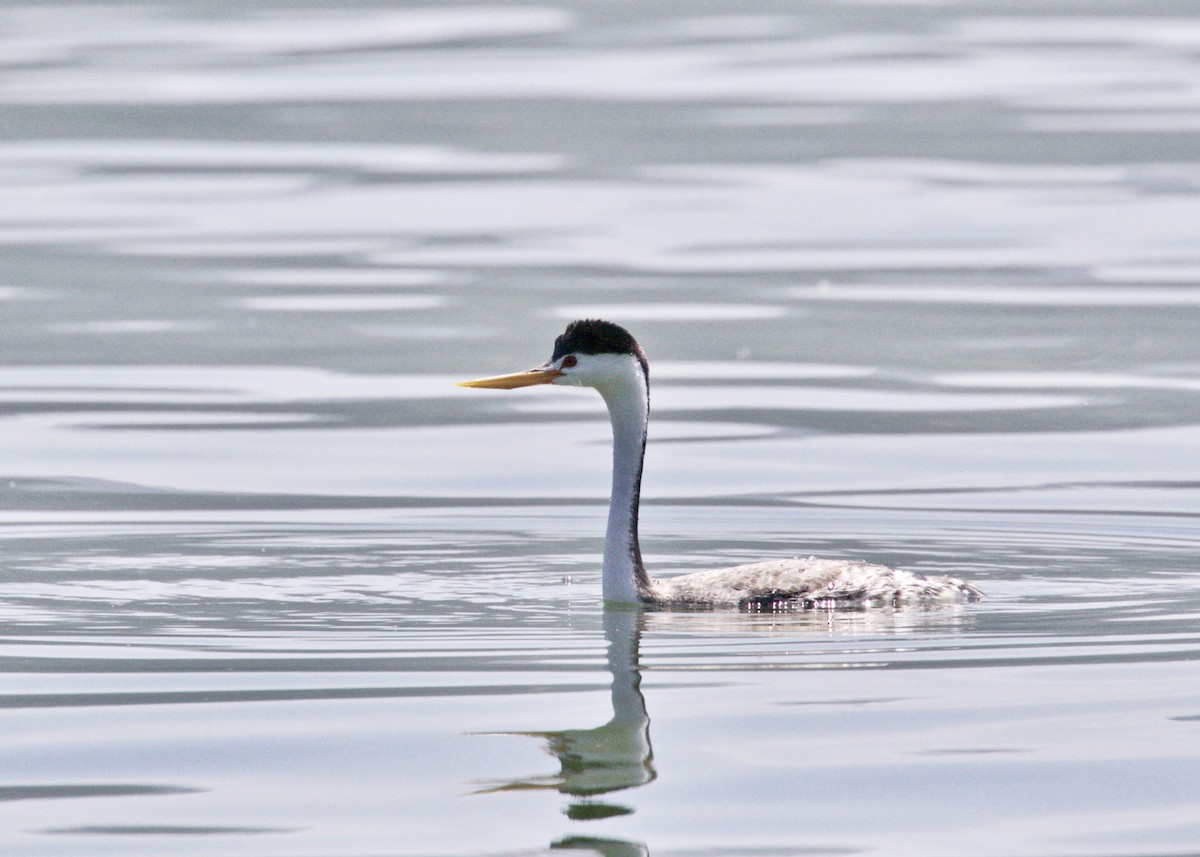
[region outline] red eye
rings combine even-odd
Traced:
[[[561,364],[562,368],[571,368],[576,366],[578,361],[575,355],[567,355],[563,360]]]

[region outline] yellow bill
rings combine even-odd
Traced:
[[[545,366],[521,372],[460,382],[456,386],[476,388],[505,389],[512,389],[534,385],[550,383],[563,374],[560,370],[549,366]]]

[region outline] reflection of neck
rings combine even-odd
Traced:
[[[641,678],[638,659],[639,641],[643,616],[637,609],[609,609],[604,612],[605,635],[608,640],[608,667],[612,675],[611,693],[613,717],[609,724],[625,734],[640,762],[653,778],[653,770],[650,766],[652,751],[649,735],[649,719],[640,686]]]
[[[638,659],[638,641],[643,619],[640,607],[606,609],[603,616],[605,635],[608,641],[607,666],[612,678],[611,695],[613,716],[606,724],[594,728],[544,732],[512,733],[536,736],[546,740],[549,752],[558,758],[562,770],[555,776],[506,781],[483,791],[494,792],[536,788],[554,788],[560,792],[589,799],[572,805],[568,812],[569,817],[597,818],[632,812],[631,808],[594,801],[596,796],[644,785],[656,778],[649,734],[649,720],[641,692]]]
[[[603,597],[607,603],[637,603],[643,600],[649,589],[649,579],[643,567],[638,536],[638,511],[649,407],[647,380],[640,363],[632,355],[629,359],[629,371],[617,376],[598,388],[608,407],[613,431],[613,458],[612,485],[603,566]]]

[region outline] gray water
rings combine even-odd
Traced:
[[[1200,20],[1193,2],[780,2],[439,6],[268,3],[4,4],[0,17],[0,843],[4,855],[203,855],[211,857],[605,854],[1169,855],[1200,852],[1200,320]],[[453,381],[538,365],[568,319],[595,314],[629,326],[651,357],[653,413],[642,510],[643,551],[655,575],[798,553],[851,557],[972,579],[989,597],[963,609],[767,614],[602,611],[598,569],[608,484],[608,423],[593,392],[543,388],[507,393],[454,388]]]

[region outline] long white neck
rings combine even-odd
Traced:
[[[607,603],[640,603],[649,590],[649,578],[642,564],[638,536],[638,514],[640,487],[648,421],[649,404],[647,379],[638,361],[630,356],[622,358],[628,361],[627,370],[613,375],[597,386],[609,410],[613,431],[613,458],[612,487],[605,543],[603,567],[603,597]]]

